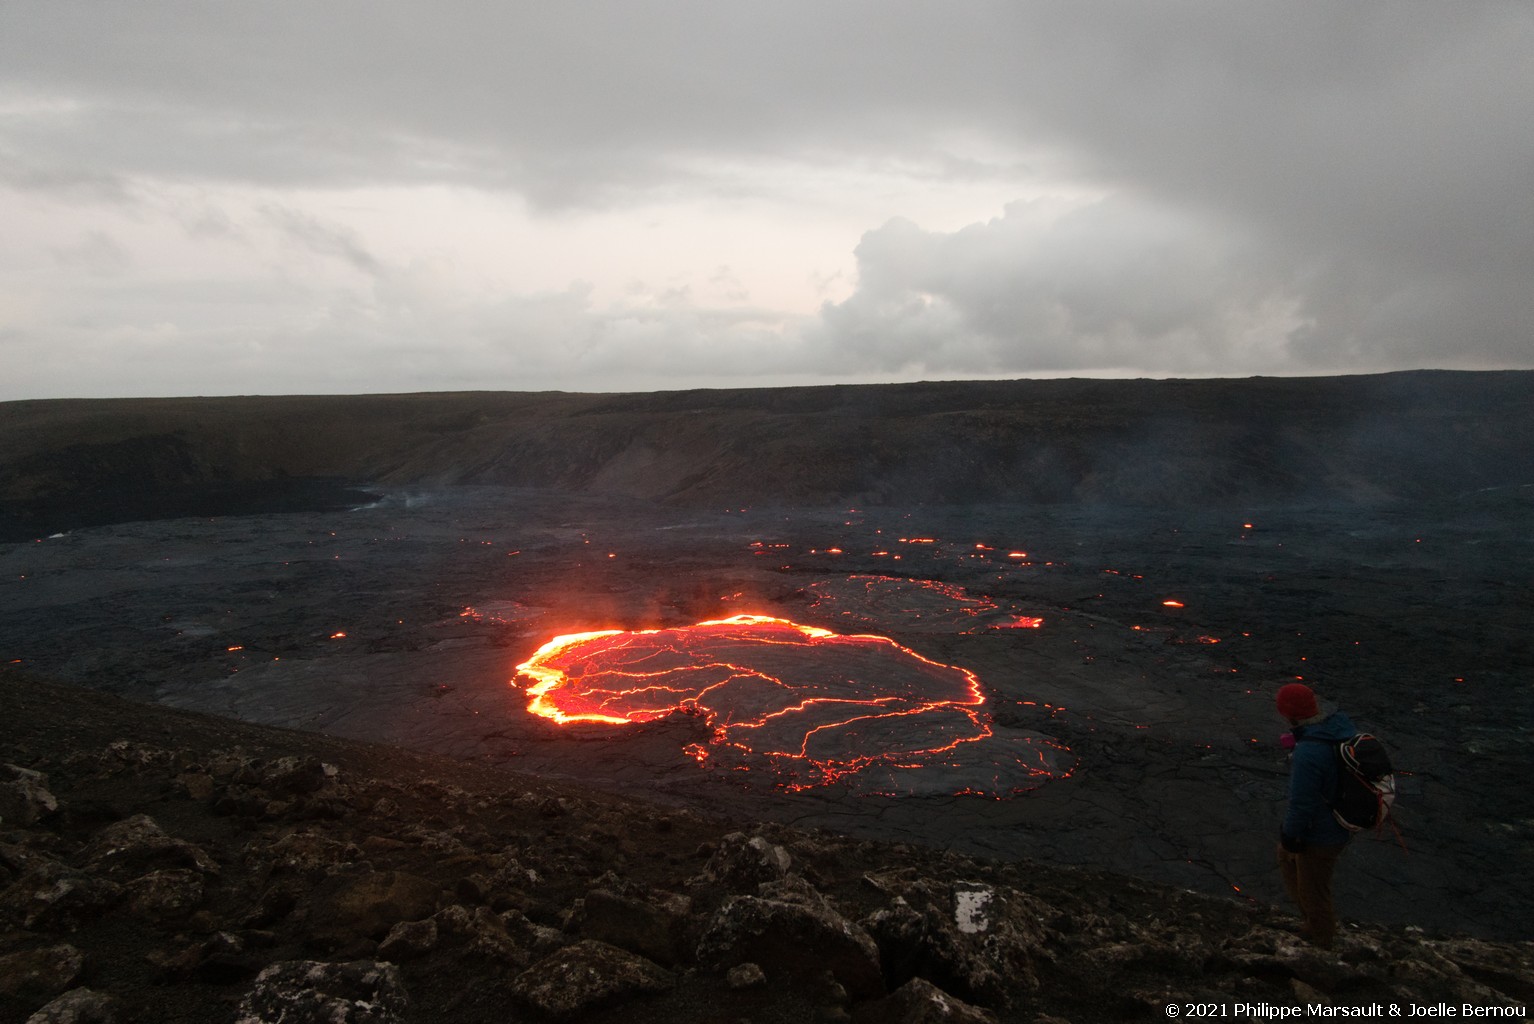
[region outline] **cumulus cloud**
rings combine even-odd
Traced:
[[[1315,250],[1293,245],[1233,222],[1113,196],[1054,218],[1027,204],[1011,204],[1003,216],[951,232],[931,232],[898,218],[865,235],[856,250],[859,284],[849,299],[825,305],[816,337],[841,362],[906,375],[1113,371],[1146,374],[1270,373],[1353,372],[1428,365],[1479,368],[1529,364],[1531,338],[1517,325],[1534,319],[1534,298],[1519,280],[1475,273],[1451,258],[1441,263],[1360,249]]]
[[[929,232],[898,218],[865,235],[857,248],[859,284],[852,297],[823,309],[822,342],[850,364],[874,363],[889,372],[931,374],[951,370],[989,376],[1102,369],[1196,372],[1212,364],[1271,367],[1280,353],[1273,351],[1294,303],[1280,272],[1251,241],[1197,219],[1114,197],[1056,215],[1034,204],[1010,205],[1003,216],[951,232]]]

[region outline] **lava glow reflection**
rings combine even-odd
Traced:
[[[562,724],[588,722],[622,725],[651,721],[678,712],[700,715],[710,728],[710,740],[687,748],[700,763],[729,770],[766,771],[776,784],[793,791],[839,783],[863,793],[978,793],[1000,797],[1026,791],[1067,772],[1071,757],[1060,745],[1036,733],[994,729],[987,718],[981,683],[971,671],[931,660],[883,636],[845,635],[776,618],[742,615],[681,628],[634,631],[605,630],[555,637],[517,669],[528,685],[529,711]]]

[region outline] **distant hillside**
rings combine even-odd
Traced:
[[[1059,380],[716,390],[614,395],[479,392],[374,396],[23,401],[0,404],[0,529],[6,536],[115,520],[345,500],[334,485],[442,485],[476,483],[613,493],[695,505],[863,503],[1106,502],[1125,504],[1269,504],[1289,501],[1363,503],[1440,498],[1488,487],[1534,483],[1534,372],[1417,372],[1365,376],[1220,380]]]

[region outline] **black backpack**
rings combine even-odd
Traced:
[[[1332,806],[1334,818],[1345,828],[1354,832],[1383,826],[1389,818],[1396,793],[1394,772],[1388,753],[1381,742],[1371,734],[1361,733],[1336,744],[1338,763],[1338,787]]]

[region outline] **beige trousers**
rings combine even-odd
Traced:
[[[1278,848],[1278,864],[1283,882],[1290,899],[1298,908],[1304,921],[1302,933],[1306,939],[1318,947],[1328,949],[1332,946],[1337,928],[1332,895],[1332,880],[1337,861],[1345,847],[1340,846],[1313,846],[1297,853]]]

